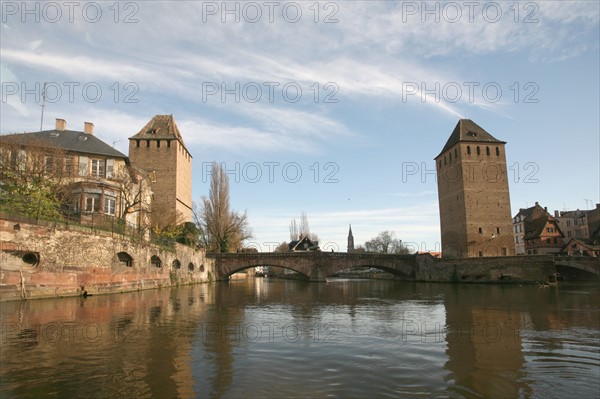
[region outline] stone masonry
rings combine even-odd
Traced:
[[[84,289],[89,294],[95,294],[128,291],[210,281],[215,278],[214,261],[205,257],[205,251],[177,244],[174,250],[169,250],[144,243],[137,243],[118,235],[113,236],[109,233],[89,232],[59,228],[52,226],[31,225],[0,219],[0,300],[27,298],[82,295]]]

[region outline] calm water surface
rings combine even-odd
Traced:
[[[592,283],[551,287],[435,284],[386,281],[333,280],[321,284],[258,278],[219,283],[106,296],[1,303],[0,398],[159,398],[346,397],[559,398],[600,398],[600,286]]]

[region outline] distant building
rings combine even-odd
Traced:
[[[288,245],[288,250],[292,252],[305,251],[319,251],[318,242],[316,241],[312,241],[309,237],[305,235],[306,236],[300,236],[298,240],[291,241]]]
[[[585,256],[596,257],[600,256],[600,245],[591,243],[580,239],[576,239],[572,238],[567,243],[561,250],[561,254],[565,255],[574,256]]]
[[[596,208],[587,212],[588,231],[590,240],[600,242],[600,204],[596,204]]]
[[[546,212],[540,215],[533,213],[526,218],[524,222],[525,233],[524,237],[525,247],[525,251],[527,255],[559,254],[564,244],[563,239],[563,235],[555,218]]]
[[[517,255],[522,255],[526,254],[525,241],[524,239],[526,230],[525,221],[540,218],[545,215],[549,215],[546,208],[541,207],[537,201],[534,206],[529,208],[520,208],[519,212],[513,218],[513,233],[515,241],[515,251]]]
[[[512,229],[510,203],[505,152],[505,142],[495,138],[471,120],[460,119],[439,155],[435,158],[436,162],[440,216],[442,251],[443,257],[470,257],[515,255]]]
[[[354,252],[355,248],[354,247],[354,239],[351,227],[351,225],[349,225],[349,229],[347,241],[347,252],[349,253]]]
[[[154,214],[153,219],[160,225],[192,221],[192,157],[185,144],[172,115],[156,115],[136,134],[129,138],[129,154],[132,163],[139,166],[148,172],[152,180],[151,188],[154,194],[152,205],[153,209],[160,210],[160,214]]]
[[[568,240],[572,238],[584,239],[588,239],[590,236],[588,225],[587,215],[589,211],[577,209],[573,211],[554,211],[554,216],[558,223],[566,239]]]

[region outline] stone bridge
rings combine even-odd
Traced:
[[[590,273],[600,276],[600,258],[596,257],[579,256],[555,256],[554,259],[554,263],[557,268],[564,267],[571,268]]]
[[[600,277],[600,258],[580,257],[565,257],[546,255],[454,259],[436,259],[428,254],[396,255],[392,254],[309,252],[259,253],[212,254],[206,256],[215,260],[215,272],[217,280],[224,280],[234,273],[254,266],[272,266],[281,267],[295,271],[305,276],[311,281],[325,281],[326,277],[332,276],[343,270],[361,267],[373,267],[410,280],[450,282],[497,282],[508,275],[516,281],[544,281],[551,273],[572,270],[582,271]]]
[[[400,275],[414,280],[418,261],[417,258],[433,258],[429,255],[404,255],[384,254],[312,252],[260,253],[252,253],[216,254],[206,256],[215,258],[215,271],[219,280],[225,279],[232,274],[247,268],[258,266],[270,266],[281,267],[295,271],[305,276],[311,281],[325,281],[326,277],[331,276],[342,270],[363,267],[373,267],[396,275]]]

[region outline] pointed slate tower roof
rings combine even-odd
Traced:
[[[456,144],[460,142],[491,143],[506,144],[506,142],[497,139],[470,119],[460,119],[439,155],[434,159],[436,159],[443,153]]]
[[[182,137],[176,124],[173,115],[156,115],[136,134],[128,139],[176,139],[187,149],[183,141]]]

